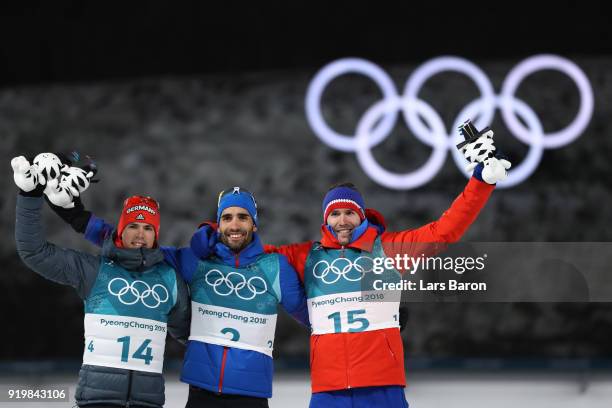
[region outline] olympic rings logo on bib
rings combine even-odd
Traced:
[[[500,110],[504,121],[510,132],[523,143],[529,145],[529,151],[521,164],[513,166],[505,181],[498,183],[498,187],[511,187],[524,181],[536,170],[545,149],[555,149],[571,143],[580,136],[590,121],[594,106],[594,99],[591,84],[582,70],[571,61],[557,55],[537,55],[525,59],[512,69],[504,81],[499,95],[495,94],[492,83],[483,71],[470,61],[459,57],[445,56],[432,59],[417,68],[407,80],[402,97],[398,94],[392,80],[384,70],[372,62],[363,59],[351,58],[336,60],[320,70],[309,85],[305,102],[308,121],[317,137],[332,148],[346,152],[355,152],[363,171],[377,183],[392,189],[413,189],[428,183],[444,165],[448,149],[452,152],[453,159],[466,177],[472,176],[465,169],[465,159],[455,145],[463,140],[456,130],[467,118],[473,118],[477,128],[482,129],[491,125],[496,108]],[[560,70],[577,84],[580,97],[580,106],[574,120],[564,129],[546,134],[536,112],[515,96],[516,90],[525,77],[538,70]],[[343,135],[331,129],[325,121],[321,112],[321,99],[326,86],[335,78],[348,73],[358,73],[372,79],[382,91],[383,99],[369,108],[358,122],[355,135]],[[451,133],[447,131],[440,114],[417,95],[425,83],[435,75],[445,71],[458,72],[473,80],[482,95],[465,106],[454,121]],[[430,157],[420,169],[404,174],[394,173],[382,167],[374,158],[371,149],[385,140],[395,125],[400,110],[407,126],[417,139],[433,149]]]
[[[167,302],[169,298],[169,293],[165,286],[158,284],[151,286],[145,282],[140,280],[134,280],[131,284],[124,278],[117,277],[111,280],[108,285],[108,289],[109,293],[117,297],[120,302],[126,305],[133,305],[140,301],[145,307],[152,309],[156,308],[161,304]],[[119,288],[117,288],[118,284],[114,282],[120,282]]]
[[[314,277],[319,279],[326,284],[331,284],[335,283],[341,278],[351,282],[360,281],[366,273],[372,272],[374,265],[372,259],[368,257],[360,256],[353,261],[345,258],[337,258],[332,261],[331,264],[325,260],[321,260],[316,263],[312,269]]]
[[[212,269],[206,273],[205,278],[206,283],[213,288],[214,292],[220,296],[227,296],[234,294],[239,298],[245,300],[251,300],[257,295],[267,292],[267,285],[264,279],[256,276],[252,277],[247,280],[245,276],[237,272],[229,272],[226,276],[219,269]],[[255,285],[254,282],[259,282],[259,285]],[[236,278],[232,282],[232,277]]]

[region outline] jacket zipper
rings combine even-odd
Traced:
[[[226,364],[227,354],[229,347],[225,346],[224,347],[223,356],[222,358],[218,388],[218,393],[221,394],[222,392],[224,376],[225,366]],[[235,255],[235,264],[236,268],[238,268],[240,263],[239,260],[239,253]]]
[[[343,337],[344,343],[345,360],[346,378],[347,388],[349,389],[351,388],[349,376],[349,366],[348,349],[346,333],[342,333],[341,336]],[[343,244],[341,247],[341,258],[345,258],[345,247]]]
[[[345,361],[346,363],[346,376],[347,388],[351,388],[349,376],[349,364],[348,351],[347,338],[347,334],[345,333],[340,334],[343,336],[344,340]]]
[[[128,391],[126,401],[126,408],[129,408],[131,404],[130,403],[131,395],[132,377],[133,371],[131,370],[129,370],[128,379]]]
[[[218,389],[218,393],[221,394],[222,392],[223,382],[224,376],[224,372],[226,361],[228,349],[228,347],[224,347],[224,348],[221,367],[219,384]]]

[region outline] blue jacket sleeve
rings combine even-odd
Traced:
[[[279,259],[280,271],[279,275],[281,294],[281,304],[286,311],[293,317],[305,326],[310,327],[306,297],[303,285],[299,279],[296,271],[289,263],[285,256],[279,254]]]
[[[212,253],[215,245],[217,241],[216,238],[216,232],[211,226],[207,224],[199,228],[194,234],[191,239],[190,246],[193,253],[198,259],[205,259],[209,257]]]
[[[85,232],[85,238],[92,243],[97,246],[102,247],[103,243],[107,237],[111,235],[113,231],[113,226],[107,223],[102,219],[97,217],[93,214],[92,214],[87,225]]]
[[[165,260],[178,271],[183,280],[189,284],[191,281],[198,265],[198,259],[190,248],[161,247]]]

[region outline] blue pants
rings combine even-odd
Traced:
[[[313,393],[311,399],[309,408],[372,408],[376,407],[395,408],[408,408],[408,404],[405,398],[404,387],[398,386],[382,386],[380,387],[368,387],[349,389],[327,392]]]

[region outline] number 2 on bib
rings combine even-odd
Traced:
[[[355,317],[358,315],[365,314],[367,310],[363,309],[356,310],[347,311],[347,324],[349,325],[348,332],[361,332],[365,330],[369,327],[369,321],[364,317]],[[338,333],[342,332],[342,323],[341,312],[336,312],[328,315],[328,319],[333,319],[334,325],[334,332]]]

